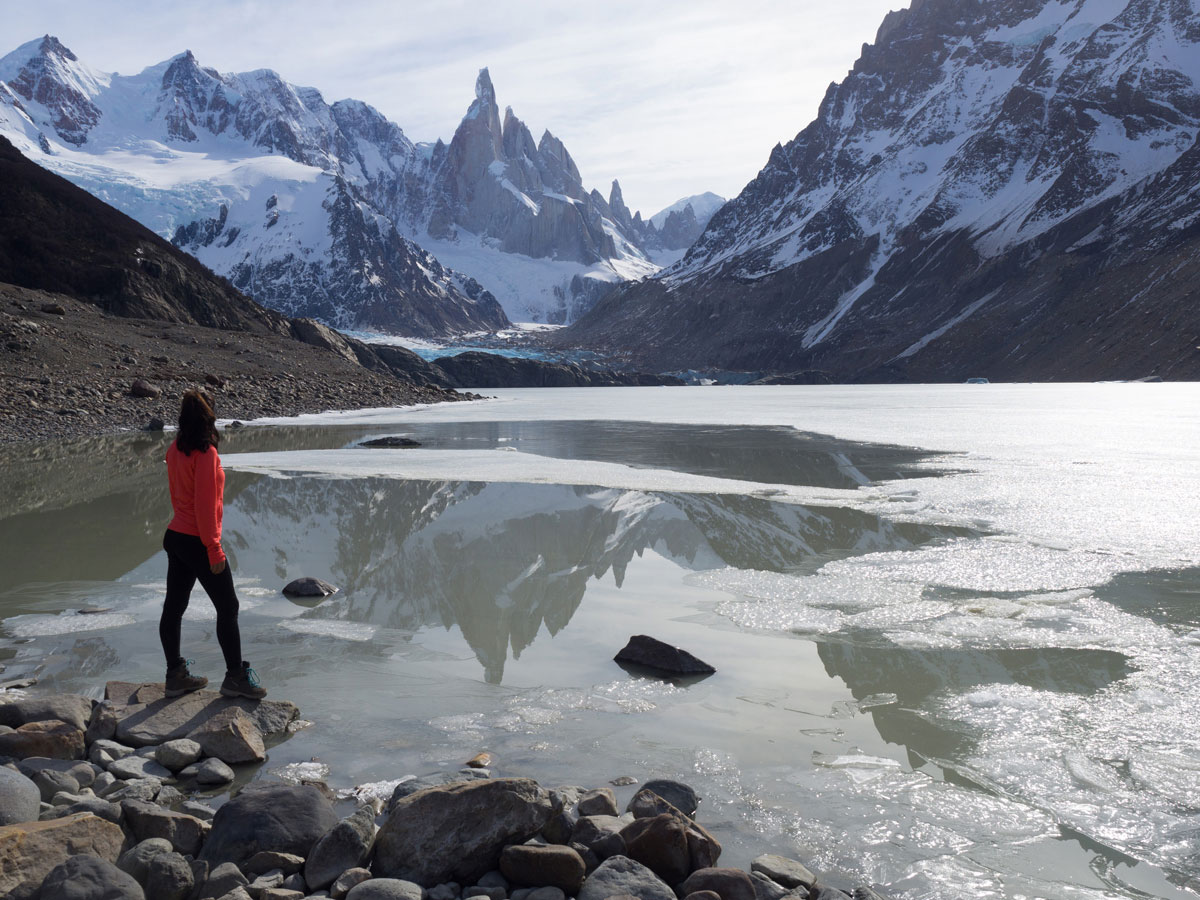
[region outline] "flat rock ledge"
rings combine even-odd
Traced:
[[[0,710],[16,728],[40,723],[77,732],[87,758],[0,757],[0,796],[6,815],[0,827],[0,898],[26,900],[72,897],[119,900],[298,900],[319,897],[352,900],[609,900],[616,897],[648,900],[885,900],[874,887],[825,883],[799,861],[767,853],[755,859],[748,870],[720,866],[721,843],[701,822],[701,799],[689,785],[668,779],[612,779],[629,799],[622,808],[613,789],[570,786],[547,789],[532,779],[494,776],[492,768],[469,768],[359,786],[336,796],[324,783],[248,782],[215,810],[194,794],[212,789],[198,774],[215,767],[214,780],[230,782],[234,775],[213,753],[213,733],[244,747],[246,730],[269,735],[288,730],[298,711],[292,703],[227,700],[210,691],[166,699],[161,685],[110,682],[102,703],[71,695],[19,701]]]

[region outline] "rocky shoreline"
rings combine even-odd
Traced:
[[[310,344],[271,333],[232,332],[193,324],[108,315],[93,304],[58,295],[0,284],[0,443],[32,442],[147,429],[155,419],[170,424],[177,419],[179,398],[188,387],[202,386],[213,395],[220,418],[248,420],[268,416],[288,416],[337,409],[392,407],[476,398],[425,381],[420,371],[407,381],[384,369],[371,369],[322,343],[322,334],[309,335]]]
[[[305,725],[296,706],[286,701],[227,699],[210,690],[166,698],[163,685],[113,682],[99,703],[79,695],[31,693],[14,684],[0,691],[0,895],[13,900],[292,900],[329,897],[335,900],[604,900],[882,900],[876,889],[862,885],[846,891],[823,881],[800,862],[765,853],[746,870],[719,866],[721,844],[698,820],[700,797],[678,781],[617,778],[611,784],[634,792],[622,811],[613,788],[545,787],[528,778],[498,777],[486,752],[457,770],[360,786],[337,796],[321,781],[249,781],[217,808],[199,799],[254,774],[269,745]]]

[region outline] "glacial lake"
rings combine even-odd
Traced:
[[[336,792],[456,767],[482,749],[496,756],[496,774],[532,776],[544,784],[602,785],[619,776],[680,778],[703,796],[698,818],[725,845],[721,863],[743,867],[763,851],[798,857],[837,885],[876,883],[898,898],[1195,897],[1200,882],[1200,384],[1096,384],[499,390],[492,401],[326,415],[225,430],[225,542],[239,587],[244,651],[275,698],[294,700],[311,725],[270,748],[266,765],[242,777],[324,777]],[[171,514],[162,457],[171,436],[140,434],[0,449],[0,682],[34,675],[37,689],[101,695],[105,680],[162,680],[157,628],[165,571],[161,534]],[[709,678],[671,682],[620,668],[611,657],[640,632],[680,645],[718,668]],[[184,622],[184,652],[214,681],[222,674],[211,606],[198,588]],[[301,574],[327,579],[342,591],[316,604],[292,603],[278,589]],[[359,442],[387,434],[415,438],[419,449],[366,449]],[[615,788],[622,805],[637,787]]]

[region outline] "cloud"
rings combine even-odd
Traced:
[[[553,2],[410,0],[401,3],[366,0],[270,2],[214,0],[204,4],[166,2],[131,4],[109,0],[45,0],[4,10],[12,47],[43,33],[53,33],[96,69],[132,73],[190,48],[203,64],[225,72],[272,67],[289,81],[318,88],[329,101],[353,96],[378,108],[415,140],[449,139],[472,98],[477,69],[488,66],[502,107],[510,104],[536,135],[546,128],[562,139],[576,160],[587,184],[606,193],[611,179],[620,179],[627,202],[648,216],[682,196],[710,190],[732,197],[756,174],[776,142],[789,140],[811,120],[829,82],[844,76],[895,0],[841,0],[837,3],[763,0],[661,0],[655,4],[616,0],[601,5]]]

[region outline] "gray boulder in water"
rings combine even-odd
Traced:
[[[282,589],[282,593],[289,596],[312,597],[322,597],[331,595],[337,592],[340,588],[316,578],[306,576],[291,581]]]
[[[635,635],[630,638],[628,643],[614,658],[616,662],[643,666],[672,674],[687,675],[706,675],[715,673],[716,669],[685,650],[672,646],[654,638],[644,635]]]

